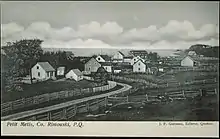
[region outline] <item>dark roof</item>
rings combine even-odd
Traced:
[[[110,62],[101,62],[99,63],[103,66],[112,66],[112,63]]]
[[[55,69],[47,62],[38,62],[39,65],[46,71],[55,71]]]
[[[122,52],[118,51],[122,56],[125,56]]]
[[[86,64],[88,62],[92,59],[94,59],[98,64],[99,62],[95,59],[97,58],[92,57],[87,59],[86,59],[84,63]]]
[[[81,71],[78,69],[72,69],[72,70],[76,75],[81,76],[83,75]]]
[[[133,56],[125,56],[124,59],[129,58],[131,58],[132,60]]]
[[[111,59],[112,58],[107,55],[99,55],[106,61],[110,61]]]

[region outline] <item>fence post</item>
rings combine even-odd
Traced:
[[[205,84],[205,80],[203,80],[204,85]]]
[[[217,89],[215,87],[215,94],[217,94]]]
[[[167,82],[167,88],[169,86]]]
[[[217,78],[215,78],[214,82],[217,82]]]
[[[146,100],[149,101],[148,96],[146,93]]]
[[[200,89],[200,96],[202,96],[202,89]]]
[[[109,98],[105,97],[105,108],[108,104],[108,99]]]
[[[185,93],[183,89],[182,91],[184,99],[185,97]]]
[[[75,103],[74,108],[74,117],[77,113],[77,105]]]
[[[129,102],[128,95],[127,97],[127,102]]]
[[[90,108],[89,106],[89,102],[87,102],[86,105],[87,112],[89,112]]]
[[[52,120],[51,119],[51,112],[48,112],[48,121]]]
[[[65,107],[63,110],[63,112],[62,119],[66,119],[66,114],[67,112]]]

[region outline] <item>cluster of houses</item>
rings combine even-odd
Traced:
[[[56,71],[48,62],[38,62],[32,69],[32,78],[39,80],[55,79],[57,75],[58,76],[64,76],[68,79],[73,79],[77,81],[78,81],[82,80],[84,75],[86,75],[97,72],[98,68],[102,67],[109,73],[116,74],[121,72],[138,73],[147,73],[152,74],[155,72],[159,72],[157,71],[163,72],[166,67],[165,60],[155,61],[151,61],[148,59],[148,55],[147,51],[143,50],[133,50],[127,55],[124,54],[120,51],[117,52],[111,57],[107,55],[99,55],[95,57],[91,57],[86,61],[84,63],[84,71],[80,71],[79,69],[72,69],[67,72],[65,72],[65,67],[58,67]],[[178,59],[177,62],[180,66],[187,67],[191,67],[205,65],[209,65],[207,64],[214,62],[212,61],[218,62],[218,58],[209,58],[201,56],[199,56],[193,51],[191,51],[186,54],[182,56],[177,56],[176,59]]]

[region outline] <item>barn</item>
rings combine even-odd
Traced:
[[[79,81],[83,79],[83,75],[82,72],[78,69],[73,69],[71,70],[64,76],[68,79],[74,79],[75,81]]]

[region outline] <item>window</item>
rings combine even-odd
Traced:
[[[137,64],[140,66],[140,63]]]
[[[90,70],[90,67],[87,69]]]
[[[136,61],[136,59],[133,60]]]
[[[97,59],[100,60],[100,58]]]
[[[140,71],[140,68],[137,69]]]
[[[38,72],[38,76],[40,77],[40,72]]]
[[[37,69],[39,69],[39,66],[37,66]]]

